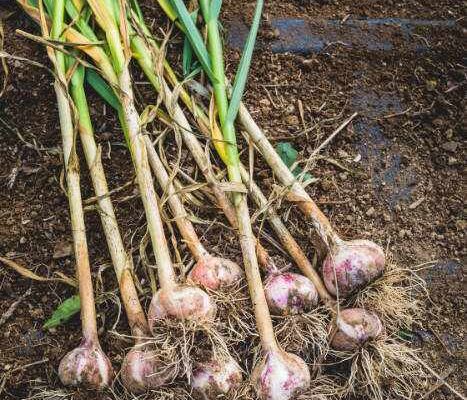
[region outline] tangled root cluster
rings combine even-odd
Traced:
[[[335,375],[336,381],[340,386],[334,397],[346,398],[352,395],[363,398],[380,400],[398,398],[415,398],[425,390],[429,378],[414,349],[404,340],[399,336],[401,331],[409,329],[418,321],[421,315],[420,311],[426,289],[425,282],[413,270],[402,268],[392,262],[388,262],[385,272],[382,276],[355,295],[349,305],[366,309],[376,313],[382,320],[385,330],[384,334],[370,341],[354,352],[341,352],[330,349],[328,361],[334,365],[329,370],[340,371]]]
[[[186,383],[181,381],[180,382],[176,381],[172,385],[162,388],[155,390],[153,390],[138,397],[138,400],[151,400],[155,399],[166,400],[192,400],[193,398],[191,395],[190,390],[186,387]],[[136,395],[126,392],[124,394],[120,394],[114,399],[123,400],[134,400]]]
[[[125,390],[122,386],[113,384],[113,387],[109,388],[102,394],[103,398],[111,400],[135,400],[136,398],[139,400],[151,400],[155,399],[166,400],[192,400],[193,398],[183,382],[177,382],[172,385],[145,393],[137,396]],[[32,393],[24,400],[70,400],[78,398],[83,394],[82,390],[76,389],[68,389],[50,390],[49,388],[42,386],[38,386],[32,389]]]
[[[329,400],[338,399],[342,397],[342,387],[338,385],[336,381],[328,376],[324,375],[318,375],[311,381],[310,388],[303,394],[298,396],[296,400]]]
[[[352,354],[335,352],[333,356],[346,366],[347,374],[341,377],[341,387],[339,391],[339,397],[346,397],[352,394],[364,398],[379,400],[398,398],[416,398],[426,387],[429,377],[423,367],[419,362],[415,350],[410,348],[407,344],[397,338],[383,336],[378,339],[370,342]]]
[[[197,321],[159,320],[157,325],[153,327],[153,341],[156,348],[166,354],[171,354],[171,359],[178,371],[178,376],[189,378],[192,373],[194,364],[196,360],[206,358],[206,354],[222,357],[229,357],[229,352],[228,347],[224,338],[217,329],[215,325],[202,323]],[[204,343],[201,349],[199,343]]]
[[[215,291],[211,290],[207,290],[210,296],[217,306],[218,309],[217,314],[217,329],[222,335],[229,346],[236,345],[240,345],[244,346],[246,342],[251,341],[251,338],[257,336],[255,325],[254,315],[247,287],[240,285],[235,285],[224,289]]]
[[[386,329],[390,334],[398,332],[401,329],[411,329],[414,323],[418,321],[421,315],[420,310],[423,297],[427,291],[425,281],[413,270],[401,267],[389,260],[384,274],[378,279],[358,293],[355,297],[353,304],[357,307],[365,308],[377,313],[381,318]]]
[[[330,316],[325,307],[318,307],[311,311],[301,314],[277,317],[273,317],[275,324],[275,330],[277,339],[282,348],[290,352],[300,355],[308,364],[313,365],[316,360],[324,358],[328,351],[328,343]]]

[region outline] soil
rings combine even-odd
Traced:
[[[420,269],[430,292],[420,325],[414,326],[410,337],[424,359],[455,388],[466,393],[465,301],[465,235],[467,224],[465,204],[465,52],[463,46],[465,5],[458,1],[439,0],[434,7],[432,1],[279,1],[267,1],[259,48],[255,55],[245,100],[257,121],[272,140],[291,142],[298,151],[303,165],[315,148],[355,111],[360,114],[314,159],[310,173],[319,180],[307,188],[344,238],[368,237],[385,246],[396,262],[409,268]],[[74,260],[69,250],[70,229],[66,197],[63,190],[63,177],[57,109],[44,47],[14,32],[18,29],[37,33],[35,25],[11,2],[0,1],[0,15],[4,30],[4,51],[42,64],[42,68],[17,59],[7,59],[6,87],[0,99],[0,256],[10,258],[43,276],[53,277],[56,271],[73,277]],[[0,270],[0,317],[20,297],[22,301],[0,328],[0,398],[5,399],[25,399],[45,390],[52,392],[61,388],[56,372],[60,358],[79,343],[80,325],[78,317],[49,332],[40,328],[59,303],[73,294],[74,289],[62,283],[29,281],[1,265]],[[278,54],[271,51],[279,36],[274,20],[288,18],[313,20],[318,32],[327,33],[322,20],[344,20],[357,18],[394,18],[456,21],[456,28],[423,29],[411,38],[429,49],[417,53],[400,37],[383,29],[377,36],[389,34],[395,45],[391,51],[371,50],[359,41],[328,43],[323,51],[298,54]],[[133,181],[132,165],[113,114],[91,94],[92,113],[110,188],[122,188],[114,197],[118,218],[127,247],[134,250],[136,270],[142,286],[147,288],[149,279],[141,265],[139,244],[145,231],[143,212]],[[114,332],[129,332],[124,318],[119,318],[118,294],[97,212],[90,210],[86,215],[90,253],[99,301],[98,308],[101,344],[117,366],[128,343]],[[223,228],[221,217],[214,208],[193,209],[203,219],[218,222],[198,227],[209,247],[240,262],[240,250],[230,231]],[[228,28],[248,21],[254,6],[226,0],[222,16]],[[313,249],[307,238],[310,229],[294,209],[283,211],[300,242],[311,255]],[[267,168],[257,157],[255,173],[264,188],[271,190],[276,183]],[[93,194],[86,168],[81,165],[83,198],[88,200]],[[439,385],[427,399],[456,399],[446,387]],[[143,1],[143,12],[150,18],[162,21],[154,2]],[[235,48],[228,49],[228,68],[232,73],[240,55]],[[72,399],[101,399],[103,395],[76,391]],[[177,36],[169,48],[173,60],[179,44]],[[182,159],[183,170],[190,171],[190,159]],[[179,246],[180,255],[188,262],[186,247]],[[146,99],[145,84],[137,84],[142,97]],[[145,309],[151,297],[144,295]]]

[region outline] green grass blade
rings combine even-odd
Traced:
[[[212,0],[211,2],[209,14],[209,18],[212,19],[217,20],[219,17],[220,12],[222,5],[222,0]]]
[[[117,1],[113,0],[102,0],[106,5],[107,8],[110,12],[113,17],[114,21],[118,26],[120,22],[119,14],[120,16],[120,5],[118,0]]]
[[[52,18],[50,32],[50,39],[58,41],[62,41],[63,30],[65,25],[64,18],[65,20],[65,0],[55,0],[53,5],[53,9],[51,14]],[[59,75],[61,74],[65,75],[66,70],[65,61],[65,55],[60,51],[55,51],[55,59],[54,64],[56,70]]]
[[[69,16],[75,23],[81,33],[88,39],[93,42],[98,42],[99,40],[94,31],[89,24],[87,20],[86,14],[88,14],[88,11],[80,13],[71,0],[67,0],[65,5],[67,13]],[[52,1],[48,0],[46,1]]]
[[[187,81],[191,80],[198,74],[202,71],[201,65],[200,67],[197,63],[193,66],[193,67],[192,71],[186,76],[183,78]]]
[[[131,0],[130,2],[130,6],[131,8],[136,14],[140,22],[144,22],[144,17],[141,8],[136,0]]]
[[[67,14],[76,26],[81,33],[92,42],[98,42],[99,40],[94,31],[89,24],[90,10],[91,9],[87,8],[80,13],[74,4],[71,0],[66,0],[65,5],[65,9]],[[53,0],[42,0],[45,6],[46,11],[49,16],[51,16],[53,12]],[[38,9],[38,0],[29,0],[28,3]]]
[[[44,6],[45,4],[45,9],[49,15],[52,15],[53,9],[53,0],[43,0]],[[37,0],[28,0],[28,3],[36,8],[39,8],[39,1]]]
[[[183,76],[185,77],[191,72],[191,68],[193,63],[193,50],[190,43],[189,39],[186,37],[184,38],[183,49],[182,60]]]
[[[71,56],[67,55],[66,57],[67,69],[68,72],[71,71],[71,68],[75,68],[71,77],[71,81],[72,85],[79,86],[83,85],[84,81],[85,73],[85,67],[80,64],[76,64],[77,60]]]
[[[199,4],[201,9],[202,15],[206,23],[208,22],[209,18],[209,8],[210,0],[199,0]]]
[[[180,21],[184,27],[185,33],[189,40],[205,72],[213,83],[216,79],[211,68],[211,63],[208,51],[201,34],[192,19],[183,1],[181,0],[172,0],[175,9],[178,15]]]
[[[159,5],[169,18],[170,20],[175,21],[178,17],[177,13],[172,5],[170,0],[157,0],[159,4]]]
[[[113,108],[118,111],[120,110],[121,106],[119,101],[117,97],[112,89],[100,75],[95,71],[91,69],[87,69],[85,76],[86,81],[106,102]]]
[[[96,92],[104,101],[117,111],[118,116],[122,130],[124,134],[125,141],[128,148],[130,148],[128,135],[128,131],[126,127],[125,119],[122,107],[118,98],[112,89],[102,77],[95,71],[91,69],[86,69],[85,80]]]
[[[183,76],[186,77],[192,72],[194,68],[193,61],[193,49],[189,40],[186,36],[185,36],[184,40],[182,58]],[[194,10],[191,14],[192,19],[195,24],[198,16],[198,10]]]
[[[243,52],[236,75],[232,90],[232,92],[229,106],[226,119],[227,123],[233,123],[236,119],[240,104],[244,91],[248,75],[256,40],[257,34],[259,28],[264,2],[264,0],[258,0],[256,6],[252,24]]]

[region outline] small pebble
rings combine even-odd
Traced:
[[[290,115],[286,117],[286,121],[288,125],[298,125],[300,122],[299,118],[297,116],[293,115]]]
[[[426,80],[425,84],[428,91],[434,91],[437,85],[437,81],[433,79],[431,80]]]
[[[418,207],[425,199],[425,197],[423,197],[415,201],[409,205],[409,209],[413,210],[414,209]]]
[[[71,256],[73,253],[73,247],[72,243],[63,241],[57,242],[54,247],[53,258],[54,259],[59,259]]]
[[[366,212],[367,217],[368,216],[370,216],[374,215],[375,211],[375,208],[374,207],[370,207]]]
[[[100,133],[100,135],[102,140],[106,141],[110,139],[112,137],[112,133],[107,131]]]
[[[339,157],[339,158],[343,158],[344,159],[349,157],[349,155],[345,150],[339,149],[338,149],[337,153]]]
[[[459,143],[454,141],[449,141],[442,144],[441,147],[442,148],[447,151],[454,152],[456,151],[459,146]]]
[[[294,113],[295,111],[295,106],[293,104],[289,104],[286,108],[285,112],[289,115]]]
[[[443,119],[439,118],[437,118],[432,121],[432,123],[433,125],[439,127],[443,125],[444,123]]]
[[[408,232],[406,230],[402,229],[399,232],[399,237],[403,239],[405,237],[406,237]]]
[[[328,191],[334,188],[333,183],[331,179],[324,178],[320,183],[323,190],[326,191]]]
[[[34,318],[36,319],[40,319],[44,318],[44,312],[43,310],[39,308],[35,308],[30,311],[30,315]]]

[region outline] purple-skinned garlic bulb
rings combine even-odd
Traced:
[[[261,361],[257,364],[252,373],[251,379],[259,399],[264,400],[284,400],[293,399],[308,388],[311,380],[309,370],[305,362],[299,357],[291,353],[288,353],[280,349],[266,351]]]
[[[335,244],[330,252],[325,259],[323,265],[323,280],[329,292],[335,296],[346,297],[358,290],[363,288],[380,276],[384,272],[385,260],[385,255],[383,249],[372,241],[366,240],[355,240],[353,241],[340,241]]]
[[[265,296],[271,313],[277,315],[294,315],[309,311],[315,307],[318,303],[318,294],[314,285],[309,279],[302,275],[290,272],[281,273],[277,270],[268,274],[268,276],[265,280],[264,285]]]
[[[79,346],[66,354],[60,362],[58,372],[61,382],[67,386],[78,386],[89,389],[101,390],[110,385],[114,377],[114,372],[110,361],[104,353],[99,345],[92,342],[83,340]]]
[[[217,290],[221,288],[230,286],[237,283],[243,279],[244,275],[243,271],[235,262],[219,257],[215,257],[208,254],[200,257],[188,275],[188,281],[210,290]]]
[[[361,308],[353,308],[340,311],[336,319],[337,331],[333,337],[330,345],[336,350],[343,351],[353,351],[357,349],[370,339],[374,339],[381,335],[384,331],[381,321],[376,314],[373,313]]]
[[[173,365],[161,359],[158,351],[152,349],[150,345],[146,343],[142,343],[135,346],[127,353],[122,364],[120,373],[124,387],[132,393],[142,393],[156,389],[169,383],[174,380],[177,374],[177,368]]]
[[[150,328],[152,328],[156,320],[161,319],[173,319],[184,320],[205,321],[209,322],[214,319],[216,312],[216,306],[208,294],[196,286],[186,285],[176,285],[158,290],[154,296],[151,302],[148,313],[148,317]]]
[[[239,387],[243,380],[241,368],[235,360],[231,357],[222,357],[220,358],[213,358],[204,362],[198,362],[195,364],[191,379],[191,386],[197,398],[204,400],[217,399],[219,396],[226,395]]]

